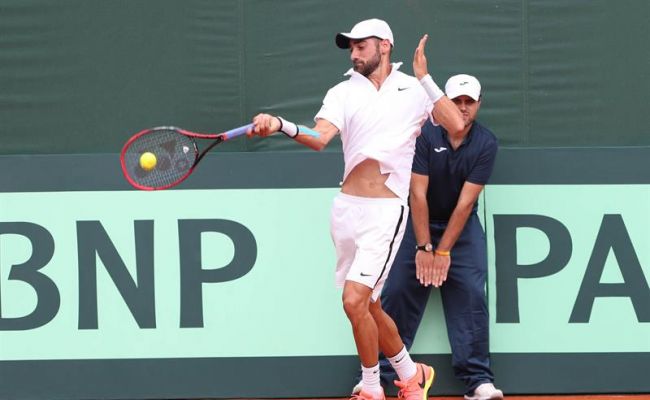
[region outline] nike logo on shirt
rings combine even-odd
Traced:
[[[409,89],[411,87],[398,87],[398,91],[401,91]]]
[[[441,151],[445,151],[448,149],[445,147],[437,147],[439,148],[434,148],[434,151],[438,153],[443,152]]]

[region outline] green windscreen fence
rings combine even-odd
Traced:
[[[174,191],[137,192],[124,180],[117,156],[126,138],[145,128],[170,124],[196,131],[219,132],[248,123],[257,112],[270,112],[309,126],[327,90],[342,80],[350,66],[349,53],[334,46],[335,33],[349,30],[357,21],[375,16],[389,21],[395,35],[394,61],[403,61],[402,71],[412,73],[411,60],[420,36],[428,32],[428,68],[441,87],[453,73],[477,75],[484,89],[479,120],[496,134],[501,146],[491,180],[479,198],[479,215],[486,230],[489,269],[487,282],[491,355],[497,385],[508,394],[649,393],[650,345],[650,113],[646,111],[650,89],[650,2],[646,0],[327,0],[0,0],[0,399],[34,400],[343,397],[350,392],[359,363],[351,331],[333,281],[334,253],[329,235],[329,207],[339,188],[343,167],[340,143],[335,139],[323,153],[311,152],[283,136],[229,141],[208,155],[193,175]],[[463,387],[454,375],[440,296],[434,290],[412,351],[414,359],[435,365],[437,378],[430,395],[463,395]]]
[[[496,133],[502,145],[531,147],[596,146],[633,146],[650,144],[647,128],[650,116],[646,111],[650,80],[650,2],[643,0],[608,1],[524,0],[357,1],[169,0],[1,0],[0,5],[0,148],[2,154],[115,153],[129,135],[149,126],[174,125],[197,131],[221,131],[247,123],[256,112],[273,112],[309,125],[327,89],[343,79],[349,64],[349,54],[333,45],[336,32],[349,30],[356,21],[374,16],[388,20],[396,37],[394,61],[404,61],[403,70],[410,73],[413,51],[421,34],[430,34],[427,52],[431,73],[441,86],[454,73],[471,73],[483,83],[484,99],[480,119]],[[225,147],[231,151],[303,150],[279,137],[261,141],[240,140]],[[339,151],[335,143],[327,150]]]

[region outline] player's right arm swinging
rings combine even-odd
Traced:
[[[323,118],[319,118],[313,128],[298,125],[281,117],[263,113],[257,115],[253,118],[254,128],[249,132],[249,136],[258,136],[265,137],[279,131],[294,139],[298,142],[314,150],[319,151],[326,147],[333,137],[337,134],[339,130],[334,124]]]

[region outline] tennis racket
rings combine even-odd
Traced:
[[[132,186],[141,190],[161,190],[173,187],[184,181],[193,171],[202,158],[214,147],[223,142],[245,134],[254,124],[250,124],[218,134],[211,134],[197,133],[174,127],[167,126],[145,129],[132,136],[123,146],[120,157],[121,166],[125,177]],[[200,152],[195,139],[210,139],[214,141]]]

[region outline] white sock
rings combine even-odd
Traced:
[[[374,396],[380,397],[383,392],[383,390],[380,384],[380,370],[379,363],[373,367],[367,368],[362,365],[361,367],[362,373],[363,391],[373,395]]]
[[[417,371],[417,368],[415,364],[412,360],[408,352],[404,346],[401,351],[396,355],[392,357],[387,357],[390,363],[396,372],[399,377],[400,381],[406,381],[415,375]]]

